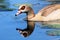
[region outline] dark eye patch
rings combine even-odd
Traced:
[[[22,5],[21,10],[24,10],[25,8],[25,6],[23,6]]]

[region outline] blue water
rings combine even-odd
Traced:
[[[39,22],[35,23],[35,27],[34,30],[31,35],[25,38],[26,37],[21,36],[21,34],[15,29],[17,28],[21,28],[22,29],[26,28],[28,24],[27,23],[27,22],[22,19],[26,16],[26,14],[22,14],[16,17],[15,18],[15,13],[18,11],[16,10],[12,11],[10,11],[2,12],[4,11],[0,12],[0,40],[56,40],[57,39],[58,40],[60,37],[60,36],[48,36],[46,33],[47,30],[53,30],[51,29],[43,29],[41,28],[42,24],[40,23],[41,24],[37,23]],[[17,9],[19,8],[14,7],[13,4],[20,3],[20,4],[25,3],[34,4],[38,4],[36,5],[38,6],[34,5],[32,7],[35,13],[37,13],[40,9],[49,4],[47,1],[47,3],[45,2],[41,2],[38,0],[9,0],[9,1],[11,5],[9,6],[12,8],[16,8]],[[38,5],[39,2],[41,4]]]

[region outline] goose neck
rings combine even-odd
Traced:
[[[35,17],[34,11],[32,10],[30,10],[27,14],[27,18],[30,19],[34,17]]]

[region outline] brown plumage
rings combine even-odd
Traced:
[[[27,14],[27,18],[29,19],[26,20],[35,21],[48,21],[60,19],[59,15],[60,17],[60,4],[56,4],[50,5],[47,6],[42,9],[35,15],[33,9],[29,6],[25,4],[22,5],[18,8],[20,9],[17,13],[16,15],[18,15],[23,12],[25,12]]]

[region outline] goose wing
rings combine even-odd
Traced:
[[[50,12],[56,11],[54,10],[60,9],[60,4],[53,4],[55,5],[50,5],[45,7],[41,10],[38,12],[42,15],[40,16],[45,16],[45,17],[49,15],[50,14],[52,13]]]

